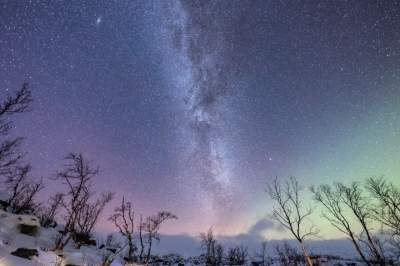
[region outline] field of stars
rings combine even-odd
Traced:
[[[101,169],[95,185],[98,190],[113,189],[117,197],[105,212],[110,212],[123,195],[130,200],[138,211],[147,215],[163,209],[173,211],[180,219],[163,227],[164,234],[195,236],[212,226],[219,235],[250,234],[254,224],[264,220],[265,224],[257,234],[278,238],[284,235],[278,226],[265,222],[270,204],[265,192],[266,183],[274,178],[297,177],[304,187],[331,181],[356,181],[369,176],[384,176],[400,186],[400,1],[130,1],[32,1],[0,0],[0,95],[17,90],[25,82],[29,83],[34,99],[31,111],[17,119],[15,133],[25,137],[24,148],[37,176],[49,178],[63,165],[63,158],[69,151],[82,152]],[[99,225],[99,230],[109,230],[112,226],[105,218]],[[335,238],[335,230],[327,226],[323,237]],[[321,220],[322,229],[327,224],[317,213],[314,220]],[[57,183],[51,184],[45,190],[57,190]]]

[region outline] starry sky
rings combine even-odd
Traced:
[[[400,1],[227,1],[26,1],[0,0],[0,94],[16,90],[27,80],[33,91],[34,101],[31,112],[17,118],[15,133],[26,137],[24,148],[37,176],[50,177],[63,166],[62,158],[69,152],[81,152],[102,170],[95,184],[97,191],[110,190],[117,192],[115,204],[124,196],[131,201],[137,211],[146,215],[165,209],[175,213],[180,219],[166,225],[164,233],[197,235],[212,225],[218,234],[229,235],[252,233],[255,228],[271,237],[282,235],[281,230],[263,221],[271,208],[264,191],[266,182],[276,176],[283,178],[295,175],[304,186],[335,181],[356,181],[366,177],[383,175],[399,184],[400,163]],[[60,189],[60,184],[49,182],[44,197]],[[103,220],[98,228],[108,230],[112,226]],[[325,229],[326,237],[335,237],[335,232]],[[322,219],[317,213],[315,219],[323,224]]]

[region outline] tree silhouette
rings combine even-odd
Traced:
[[[159,232],[161,225],[166,221],[172,219],[177,219],[177,216],[176,216],[170,212],[165,211],[161,211],[155,215],[147,217],[144,223],[143,224],[143,231],[145,232],[147,248],[146,261],[146,263],[149,263],[152,249],[153,241],[155,240],[160,241],[160,237]]]
[[[293,176],[289,180],[282,184],[278,181],[277,177],[267,188],[267,192],[275,204],[273,208],[272,217],[276,220],[283,226],[290,231],[301,247],[304,256],[308,266],[312,266],[313,263],[305,246],[304,242],[307,237],[316,235],[318,232],[314,226],[307,221],[308,217],[312,214],[312,208],[304,208],[300,195],[301,189],[297,180]]]
[[[379,221],[386,229],[387,227],[387,232],[390,238],[390,244],[393,246],[395,255],[399,262],[400,256],[400,190],[396,187],[392,183],[388,182],[382,178],[367,178],[366,189],[370,192],[371,196],[377,200],[377,205],[372,209],[375,220]]]
[[[349,186],[346,186],[341,183],[336,183],[332,186],[328,185],[322,185],[317,188],[313,187],[310,190],[314,193],[314,198],[317,202],[321,203],[325,211],[322,215],[336,228],[343,233],[350,239],[359,255],[366,265],[372,265],[368,257],[371,257],[375,264],[382,265],[386,265],[386,261],[379,239],[372,235],[370,225],[373,221],[372,211],[366,198],[362,195],[362,191],[360,187],[357,183],[353,183]],[[362,230],[360,233],[356,233],[354,228],[353,220],[359,224]],[[354,220],[351,215],[355,218]]]
[[[114,224],[118,229],[120,233],[126,240],[128,248],[128,253],[126,259],[128,263],[134,263],[134,253],[136,249],[134,242],[134,234],[135,228],[134,217],[134,213],[132,207],[131,202],[125,202],[125,198],[123,197],[122,201],[120,206],[114,209],[114,213],[109,218]]]
[[[212,227],[210,227],[207,232],[204,232],[200,233],[201,247],[203,251],[205,256],[205,261],[206,265],[216,265],[216,256],[217,250],[216,252],[217,246],[218,246],[217,241],[214,235]]]
[[[56,193],[55,195],[50,197],[49,201],[50,203],[48,207],[44,209],[40,216],[40,221],[42,226],[45,227],[55,226],[56,224],[55,217],[57,213],[57,212],[61,206],[62,201],[64,196],[64,194],[60,193]]]
[[[226,256],[226,264],[231,266],[238,265],[245,265],[248,257],[248,251],[247,247],[242,246],[238,246],[229,249]]]
[[[35,212],[39,205],[34,202],[35,195],[43,188],[42,180],[36,181],[29,178],[29,174],[31,170],[31,165],[22,162],[24,153],[19,150],[22,143],[23,137],[18,137],[10,138],[9,135],[14,126],[12,119],[14,115],[26,112],[29,108],[32,101],[31,92],[27,83],[24,83],[21,88],[13,95],[7,95],[4,100],[0,103],[0,176],[5,177],[5,185],[9,193],[9,197],[6,202],[3,202],[3,207],[10,207],[12,212],[17,213],[31,213]]]
[[[92,180],[98,173],[98,168],[92,168],[87,160],[80,154],[69,153],[65,158],[67,162],[65,169],[57,173],[57,178],[65,183],[67,191],[61,203],[62,206],[66,214],[64,218],[65,224],[64,229],[60,234],[56,241],[54,249],[63,249],[72,237],[73,237],[79,247],[81,241],[85,241],[93,229],[100,214],[106,205],[112,198],[112,193],[103,193],[93,204],[90,201],[94,193],[90,189]]]
[[[0,146],[0,176],[10,175],[14,172],[15,166],[19,164],[24,154],[19,150],[23,137],[9,138],[9,134],[13,126],[12,117],[17,114],[23,113],[27,111],[32,101],[31,92],[29,88],[27,83],[24,83],[21,89],[16,92],[15,95],[7,95],[5,100],[0,104],[0,139],[1,137]]]

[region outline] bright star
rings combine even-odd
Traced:
[[[100,15],[96,20],[96,25],[99,25],[102,21],[102,19]]]

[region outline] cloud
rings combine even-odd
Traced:
[[[155,244],[155,252],[161,254],[167,254],[176,253],[180,254],[184,256],[192,256],[199,255],[201,250],[200,249],[200,243],[198,238],[184,234],[178,235],[161,235],[161,241]]]
[[[157,243],[155,247],[155,252],[161,254],[177,253],[186,257],[191,256],[196,256],[201,254],[200,243],[198,237],[186,235],[163,235],[161,238],[161,242]],[[311,240],[306,242],[306,244],[313,253],[319,254],[338,255],[347,258],[354,258],[358,256],[353,246],[349,240],[345,239],[327,239],[325,240]],[[258,251],[262,242],[266,240],[259,235],[253,235],[247,233],[231,236],[219,236],[218,241],[223,244],[224,247],[228,248],[237,245],[242,245],[247,246],[251,255]],[[269,254],[274,254],[276,245],[283,244],[285,241],[294,247],[299,247],[295,240],[290,239],[288,240],[267,240],[267,250]]]
[[[294,239],[272,240],[266,239],[263,234],[265,232],[269,230],[283,230],[285,229],[273,220],[267,217],[264,217],[253,224],[247,232],[235,235],[218,235],[217,240],[226,248],[241,245],[248,247],[249,251],[249,254],[253,254],[259,250],[262,242],[267,241],[267,249],[268,253],[273,255],[275,251],[275,247],[286,242],[295,248],[298,248],[298,244]],[[161,237],[161,241],[156,247],[156,252],[159,252],[160,254],[177,253],[187,257],[190,256],[196,256],[201,254],[200,241],[198,237],[182,234],[184,235],[164,235]],[[318,240],[309,240],[305,243],[313,253],[333,255],[338,255],[347,258],[353,258],[357,256],[355,250],[350,241],[346,239],[322,239]]]
[[[283,228],[273,220],[267,217],[266,217],[257,221],[254,225],[250,227],[247,233],[247,234],[252,235],[258,235],[262,236],[267,230],[277,230],[281,231]]]

